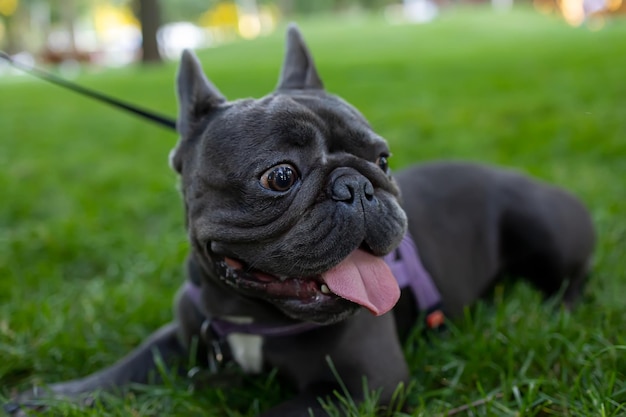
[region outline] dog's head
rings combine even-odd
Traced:
[[[195,255],[209,276],[230,286],[245,296],[268,301],[291,318],[324,323],[337,321],[353,313],[362,305],[379,315],[392,308],[399,295],[398,287],[381,257],[398,246],[406,228],[407,218],[398,203],[398,190],[388,170],[387,159],[390,154],[386,141],[374,132],[361,114],[346,102],[325,92],[309,52],[296,26],[290,26],[287,33],[287,51],[276,91],[263,98],[227,101],[205,76],[196,57],[187,51],[183,54],[177,81],[179,105],[178,129],[181,139],[171,156],[172,167],[181,175],[189,235]]]

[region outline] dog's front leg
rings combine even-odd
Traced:
[[[261,415],[261,417],[309,417],[313,416],[318,417],[328,415],[319,401],[332,395],[334,390],[340,392],[340,387],[334,384],[326,383],[311,387],[295,397],[272,408]],[[360,397],[355,400],[360,402]]]
[[[335,391],[344,396],[348,394],[357,406],[364,399],[363,378],[367,381],[367,389],[380,392],[379,405],[388,404],[399,384],[408,382],[409,372],[397,335],[393,314],[375,317],[364,310],[354,316],[338,324],[317,329],[295,337],[267,340],[264,350],[269,364],[277,368],[281,376],[290,381],[301,392],[298,396],[267,411],[262,417],[310,417],[309,409],[317,416],[327,415],[320,403],[320,398],[326,401],[337,402]],[[347,393],[340,386],[339,381],[347,389]]]
[[[177,323],[171,323],[164,326],[155,332],[137,348],[113,365],[83,378],[54,384],[44,388],[35,388],[20,394],[14,403],[5,405],[4,409],[14,416],[22,415],[22,409],[41,409],[45,404],[45,399],[64,399],[84,403],[89,398],[89,394],[101,391],[112,391],[124,388],[133,383],[142,384],[149,382],[158,382],[160,378],[156,361],[157,357],[167,364],[185,356],[185,350],[179,340]]]

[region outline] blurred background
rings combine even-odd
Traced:
[[[206,48],[243,39],[252,39],[270,34],[281,21],[325,13],[349,16],[372,14],[382,15],[390,23],[426,23],[438,18],[441,12],[461,6],[491,7],[496,11],[505,12],[513,7],[514,0],[299,0],[238,0],[234,1],[196,0],[161,1],[156,0],[0,0],[0,48],[12,55],[17,55],[21,61],[59,64],[69,69],[81,64],[91,64],[101,66],[123,66],[133,62],[158,62],[165,59],[176,59],[183,48]],[[587,25],[591,29],[601,29],[608,15],[626,13],[626,3],[622,0],[517,0],[514,6],[525,5],[539,13],[557,16],[573,26]],[[0,68],[0,74],[12,72],[7,66]]]

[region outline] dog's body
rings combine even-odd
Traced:
[[[409,230],[414,236],[425,265],[432,275],[442,295],[447,313],[456,315],[484,294],[498,278],[503,276],[524,277],[549,296],[556,294],[565,285],[564,278],[569,281],[563,300],[571,308],[579,296],[590,268],[590,256],[593,249],[594,234],[587,210],[572,196],[560,189],[536,181],[512,171],[466,163],[444,162],[416,166],[399,173],[396,178],[403,194],[403,206],[409,217]]]
[[[565,286],[565,303],[575,303],[586,279],[595,236],[587,210],[574,198],[561,190],[509,171],[472,164],[448,162],[422,165],[402,171],[393,179],[387,168],[388,147],[356,110],[342,100],[325,93],[310,56],[295,26],[288,30],[287,52],[277,92],[261,99],[227,102],[205,77],[194,55],[184,53],[178,79],[180,142],[171,155],[172,166],[181,174],[191,251],[187,264],[189,284],[177,295],[176,318],[119,363],[86,378],[50,386],[55,394],[71,397],[148,380],[155,370],[154,355],[156,350],[164,360],[188,356],[193,343],[198,343],[198,360],[216,357],[212,346],[218,337],[206,327],[213,319],[236,323],[249,322],[279,330],[276,335],[232,333],[224,337],[235,359],[246,371],[255,372],[274,367],[299,390],[299,396],[266,412],[266,416],[307,416],[309,408],[321,413],[317,398],[336,389],[336,380],[326,362],[328,356],[355,399],[362,393],[362,377],[367,377],[370,389],[382,389],[381,402],[388,401],[397,384],[410,378],[398,334],[407,334],[419,309],[410,293],[400,291],[381,259],[398,245],[408,228],[441,295],[447,314],[455,315],[476,300],[503,275],[518,275],[529,279],[549,296]],[[291,326],[302,331],[280,331]],[[315,323],[301,328],[301,323]]]

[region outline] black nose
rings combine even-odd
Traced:
[[[339,201],[351,204],[355,202],[360,202],[364,203],[373,200],[374,196],[374,188],[370,181],[356,170],[349,168],[338,168],[333,174],[331,178],[331,196],[335,201]]]

